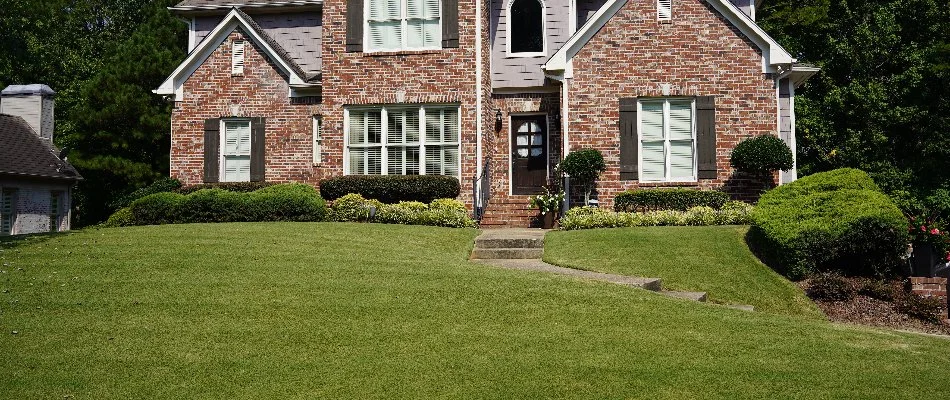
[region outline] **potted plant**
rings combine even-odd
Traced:
[[[542,223],[542,228],[547,229],[553,228],[557,215],[565,196],[563,191],[557,191],[553,192],[547,188],[545,188],[545,193],[540,195],[532,196],[530,199],[530,206],[539,210],[540,217],[539,218]]]
[[[600,174],[605,171],[606,167],[602,153],[595,149],[584,149],[572,152],[561,162],[559,166],[560,172],[567,175],[570,179],[570,183],[579,187],[584,190],[585,198],[584,204],[587,205],[590,201],[590,195]]]
[[[910,216],[908,229],[912,242],[912,256],[913,276],[934,277],[936,270],[936,266],[940,263],[950,261],[950,254],[948,250],[950,239],[944,230],[940,229],[940,223],[931,218],[916,216]]]

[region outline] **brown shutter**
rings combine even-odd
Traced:
[[[697,120],[698,179],[716,179],[718,176],[717,165],[717,147],[715,119],[715,97],[711,96],[701,96],[696,98]]]
[[[637,98],[620,98],[619,136],[620,148],[620,180],[638,180],[638,164],[639,160],[638,153],[637,110]]]
[[[442,8],[442,48],[459,48],[459,42],[458,0],[443,0]]]
[[[251,118],[251,154],[250,177],[250,181],[255,182],[263,182],[265,179],[265,118]]]
[[[362,52],[363,48],[362,42],[363,38],[363,25],[364,21],[363,10],[363,0],[347,0],[346,10],[346,52]]]
[[[220,162],[219,158],[220,142],[220,119],[206,119],[204,125],[204,183],[213,183],[219,181],[219,174]]]

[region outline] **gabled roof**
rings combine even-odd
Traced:
[[[234,7],[251,8],[289,7],[304,6],[322,5],[323,0],[311,0],[307,1],[301,0],[185,0],[168,9],[173,11],[186,13],[200,11],[223,10],[229,9]]]
[[[5,114],[0,114],[0,175],[47,178],[73,181],[83,179],[68,162],[59,159],[57,149],[47,141],[41,138],[37,134],[22,117]]]
[[[262,49],[265,55],[269,57],[280,70],[288,76],[291,87],[298,88],[319,87],[318,81],[321,77],[320,73],[307,74],[279,44],[272,38],[247,14],[237,8],[233,8],[222,20],[161,85],[154,93],[162,95],[175,95],[177,100],[181,100],[181,88],[183,84],[212,53],[218,48],[235,28],[242,28],[258,47]]]
[[[763,72],[775,72],[777,65],[790,65],[796,61],[789,53],[737,7],[728,0],[707,0],[710,4],[741,32],[761,49],[763,56]],[[563,71],[569,68],[569,63],[572,59],[625,4],[629,0],[608,0],[542,67],[545,71]]]

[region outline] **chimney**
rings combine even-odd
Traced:
[[[40,137],[47,140],[52,144],[54,128],[54,97],[55,93],[49,86],[40,84],[30,85],[11,85],[0,91],[0,114],[5,114],[19,116],[23,118]]]

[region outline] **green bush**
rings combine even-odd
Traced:
[[[333,202],[330,214],[333,221],[347,221],[370,222],[392,224],[421,225],[450,227],[475,227],[475,223],[469,216],[464,204],[452,199],[438,199],[429,204],[413,201],[400,202],[395,204],[385,204],[375,200],[363,198],[360,194],[348,194]],[[375,215],[370,212],[371,208],[375,208]]]
[[[314,188],[304,184],[284,184],[270,186],[251,193],[233,192],[218,188],[202,189],[186,195],[164,192],[147,196],[135,201],[127,209],[122,209],[115,213],[105,225],[109,226],[144,225],[182,223],[238,222],[247,221],[323,221],[327,213],[326,206]]]
[[[567,174],[570,178],[571,185],[575,185],[585,191],[585,205],[589,202],[590,193],[601,173],[606,170],[606,166],[604,158],[601,152],[595,149],[584,149],[570,152],[561,162],[558,167],[561,173]]]
[[[833,301],[848,301],[853,299],[857,292],[852,284],[847,279],[836,273],[822,273],[811,278],[806,292],[811,299]]]
[[[149,185],[138,189],[124,196],[120,197],[109,205],[114,209],[119,209],[127,207],[134,201],[146,196],[156,193],[165,192],[172,192],[182,187],[181,182],[176,179],[168,177],[164,177],[155,181]]]
[[[185,196],[177,193],[161,192],[140,198],[131,203],[129,207],[134,221],[134,225],[154,225],[178,223],[181,220],[179,216],[181,205],[185,201]]]
[[[752,223],[751,215],[754,208],[752,205],[739,201],[730,201],[725,203],[716,215],[716,225],[747,225]]]
[[[898,274],[908,240],[905,219],[901,212],[887,196],[881,193],[866,174],[858,170],[838,170],[813,175],[771,190],[762,196],[752,215],[754,224],[749,233],[750,243],[763,261],[795,280],[822,271],[839,271],[847,274],[884,276]]]
[[[696,206],[704,206],[719,209],[730,199],[727,193],[717,191],[686,189],[646,189],[644,190],[629,190],[618,194],[615,198],[615,210],[628,212],[641,211],[668,210],[677,210],[684,211]]]
[[[701,206],[686,211],[668,210],[651,211],[642,213],[622,212],[615,212],[595,207],[579,207],[570,209],[559,221],[560,229],[569,230],[626,227],[657,226],[698,226],[736,224],[738,219],[743,218],[745,214],[740,214],[734,210],[723,211]],[[737,201],[732,207],[746,213],[751,206]]]
[[[431,175],[349,175],[324,180],[320,182],[320,193],[327,200],[335,200],[352,193],[361,195],[365,198],[378,200],[384,203],[393,204],[402,201],[417,201],[425,203],[429,203],[436,199],[445,198],[457,198],[460,193],[460,184],[457,178],[447,176]]]
[[[364,222],[370,219],[372,203],[359,194],[351,193],[334,200],[331,204],[330,211],[330,220],[340,222]]]
[[[688,209],[684,216],[684,221],[686,225],[693,226],[705,226],[714,225],[717,223],[716,210],[710,207],[704,206],[698,206]]]
[[[785,171],[791,169],[794,165],[793,155],[790,148],[780,138],[769,135],[764,135],[740,141],[734,148],[731,157],[731,165],[737,170],[750,173],[759,174],[780,170]]]
[[[437,199],[432,201],[429,205],[429,209],[442,211],[442,210],[465,214],[468,212],[464,204],[458,200],[445,198],[443,199]]]
[[[187,195],[200,190],[211,189],[219,189],[231,192],[246,193],[252,192],[275,185],[275,183],[267,182],[219,182],[217,183],[207,183],[185,186],[176,190],[176,192]]]

